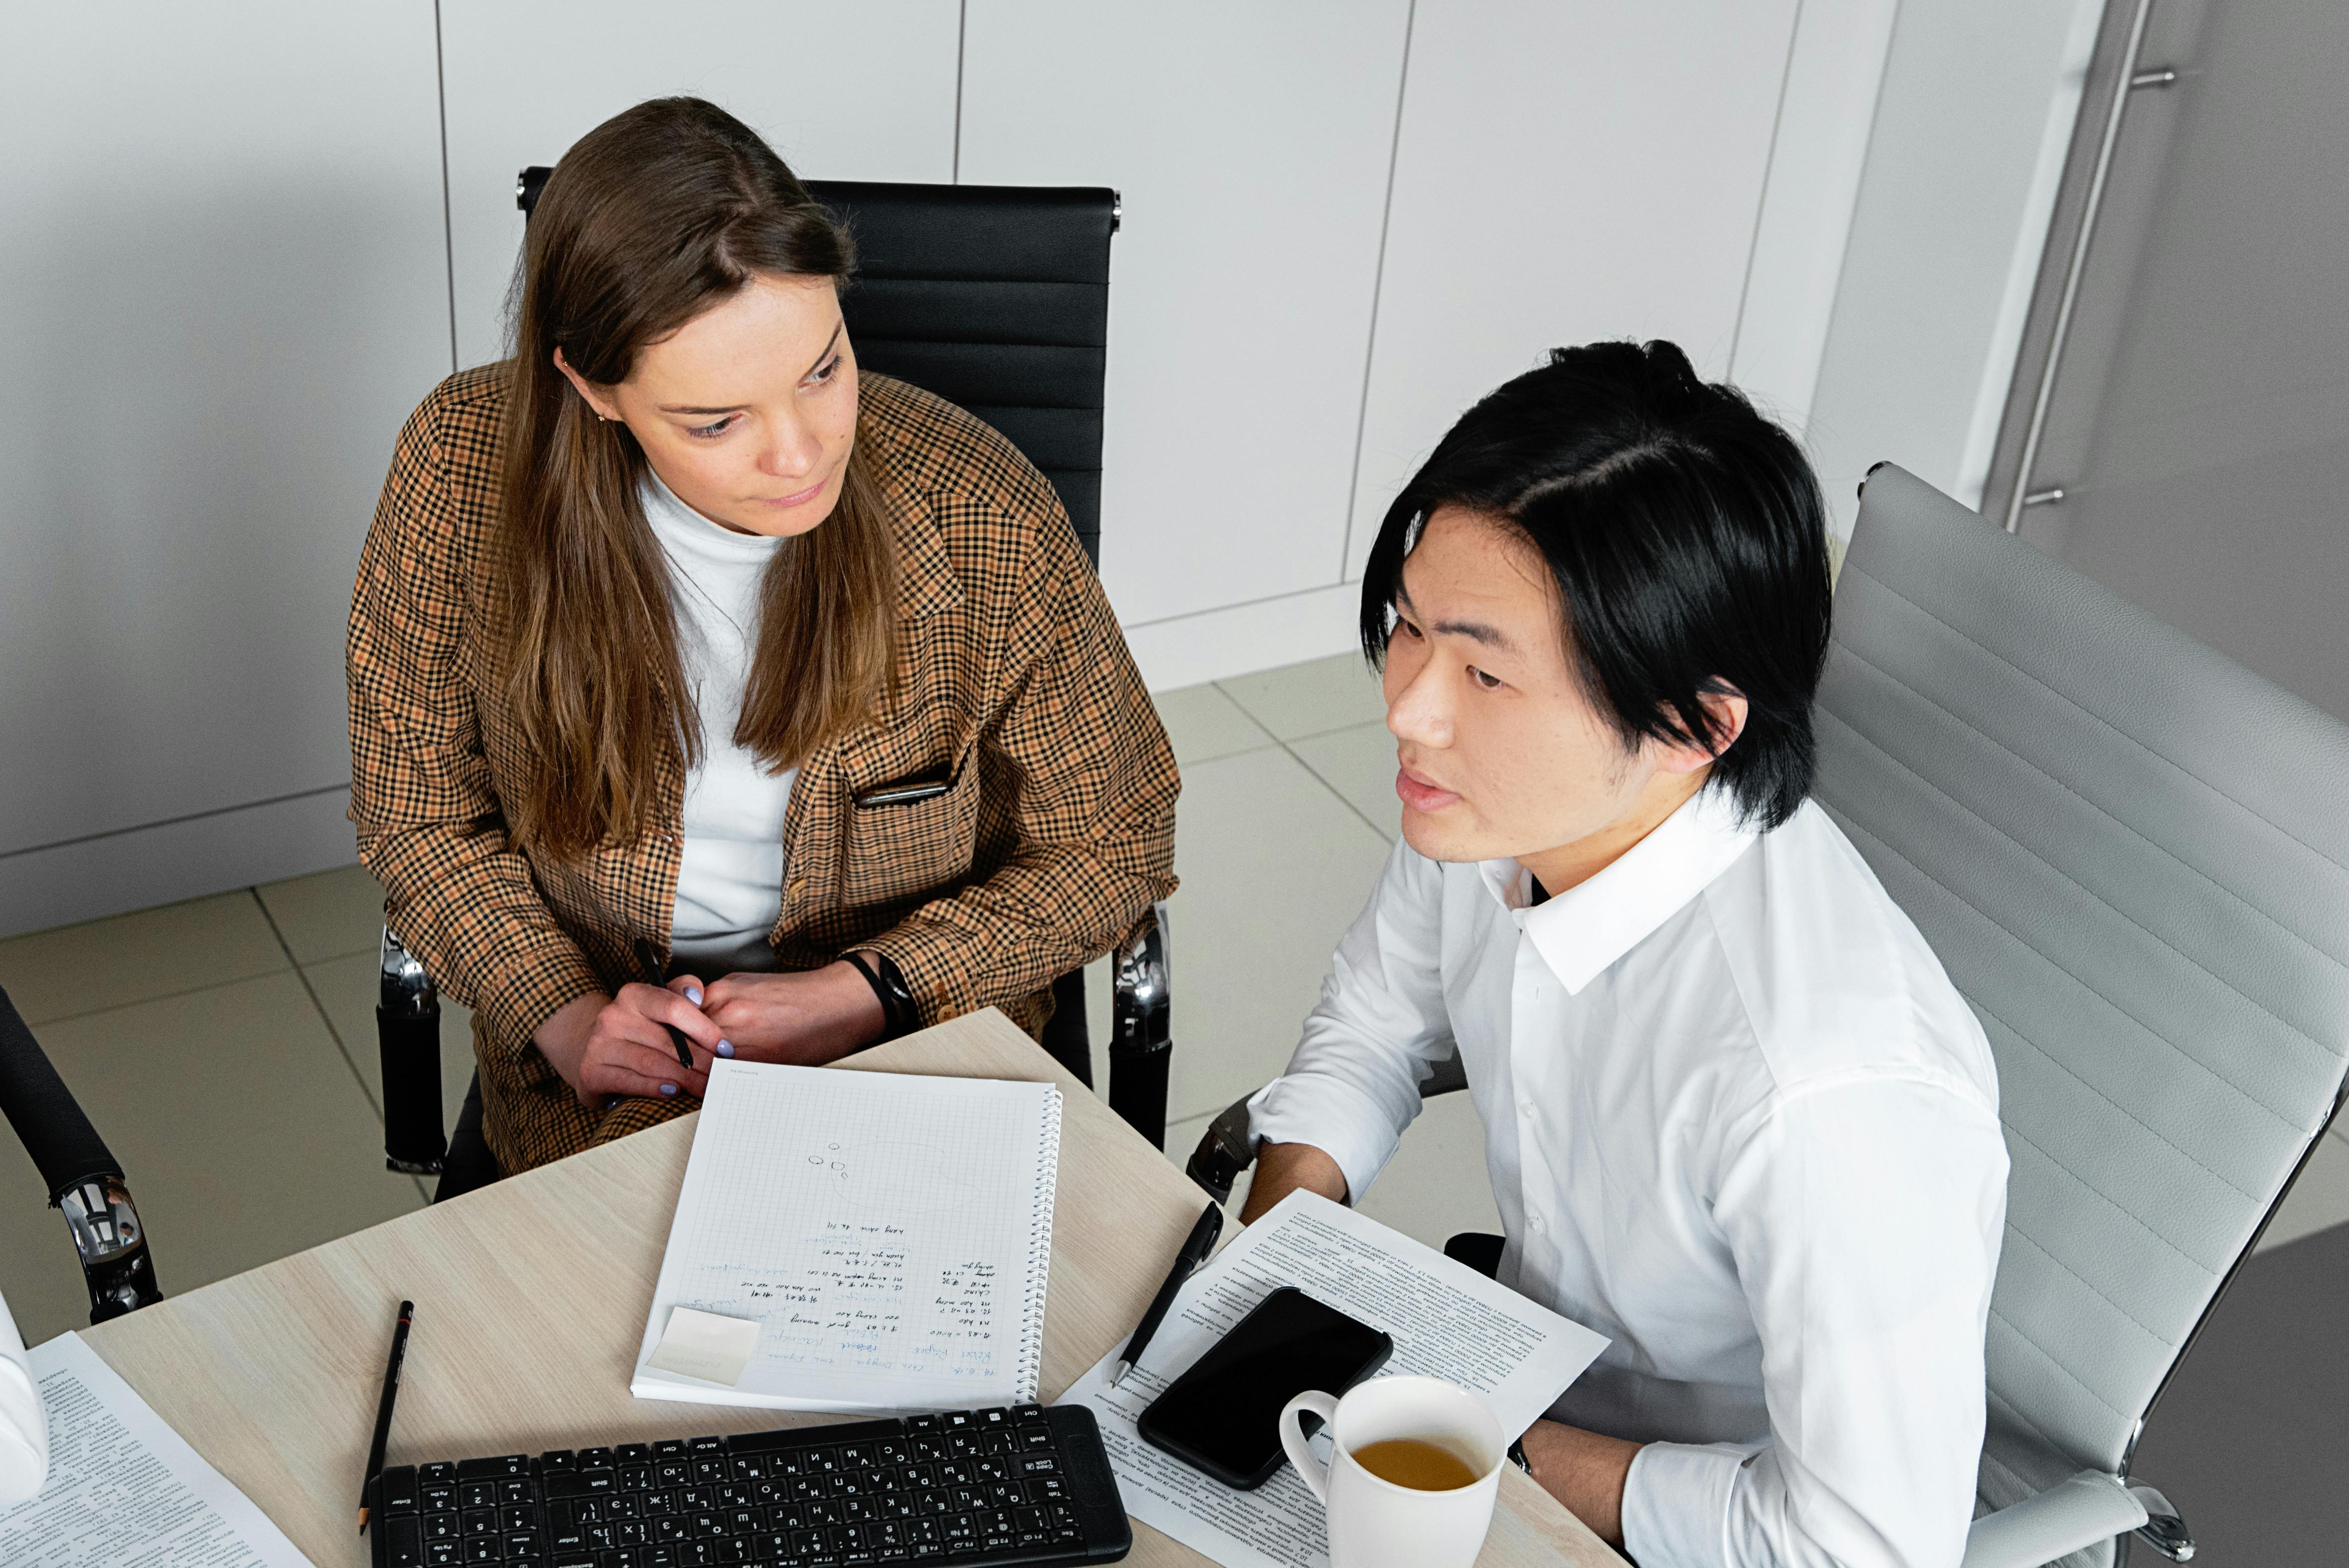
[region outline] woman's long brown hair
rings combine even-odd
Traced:
[[[682,668],[667,566],[639,502],[647,459],[623,423],[601,421],[552,361],[555,349],[591,385],[626,381],[640,352],[761,275],[848,277],[854,259],[849,239],[777,156],[747,127],[707,101],[684,98],[647,101],[605,122],[572,147],[545,184],[529,225],[516,304],[504,445],[503,502],[483,595],[495,679],[515,717],[524,751],[502,794],[514,841],[569,860],[604,845],[637,843],[656,824],[663,756],[692,767],[703,747],[702,725]],[[895,540],[862,448],[853,449],[834,512],[777,552],[761,584],[759,636],[733,739],[779,771],[869,717],[892,669],[895,613]]]

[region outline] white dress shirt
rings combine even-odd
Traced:
[[[703,739],[702,759],[688,774],[683,802],[682,852],[673,913],[671,968],[709,980],[735,971],[771,971],[776,965],[768,938],[780,914],[783,868],[783,830],[795,769],[771,774],[753,753],[732,740],[758,637],[761,586],[767,566],[787,541],[725,530],[690,508],[648,470],[641,493],[646,516],[671,566],[673,608],[687,678],[694,687]]]
[[[1507,1234],[1500,1279],[1612,1341],[1551,1411],[1558,1420],[1645,1443],[1630,1468],[1621,1511],[1628,1552],[1644,1568],[1951,1568],[1963,1553],[1984,1422],[1983,1333],[2003,1227],[2007,1163],[1988,1041],[1930,950],[1839,830],[1815,803],[1766,836],[1742,827],[1720,789],[1707,788],[1605,871],[1533,908],[1529,876],[1514,861],[1441,865],[1398,843],[1371,903],[1343,940],[1288,1070],[1251,1101],[1253,1130],[1266,1140],[1315,1144],[1336,1159],[1353,1195],[1366,1191],[1421,1106],[1416,1083],[1457,1044],[1486,1137],[1489,1176]]]

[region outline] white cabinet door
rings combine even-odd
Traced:
[[[967,183],[1103,185],[1122,191],[1124,221],[1112,250],[1102,548],[1102,579],[1127,627],[1330,584],[1339,573],[1406,23],[1404,0],[1108,5],[1088,0],[971,0],[965,52],[960,179]]]
[[[709,98],[761,133],[802,178],[943,182],[952,180],[959,15],[957,0],[860,0],[851,6],[815,0],[721,0],[684,9],[614,0],[467,0],[441,6],[448,141],[450,248],[460,365],[485,364],[503,354],[503,310],[524,226],[514,200],[517,170],[529,164],[553,165],[576,139],[617,112],[652,97],[683,93]]]
[[[432,8],[415,0],[254,0],[227,7],[133,3],[10,9],[0,91],[0,932],[54,923],[348,859],[342,634],[357,557],[401,419],[450,366]]]
[[[1347,569],[1358,576],[1388,503],[1453,421],[1483,393],[1537,363],[1547,348],[1606,338],[1671,338],[1712,377],[1727,372],[1797,5],[1795,0],[1649,0],[1642,4],[1559,4],[1548,0],[1421,0],[1413,22]]]

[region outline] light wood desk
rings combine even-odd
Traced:
[[[393,1314],[403,1296],[418,1305],[388,1453],[394,1463],[743,1430],[839,1418],[635,1400],[627,1387],[697,1119],[690,1116],[83,1331],[89,1344],[197,1450],[252,1498],[320,1568],[367,1563],[354,1521]],[[866,1052],[842,1065],[856,1069],[1061,1082],[1066,1094],[1040,1394],[1048,1402],[1130,1333],[1197,1213],[1203,1194],[1001,1015],[988,1010]],[[1622,1568],[1622,1560],[1512,1467],[1480,1565]],[[1132,1563],[1195,1565],[1199,1555],[1138,1523]]]

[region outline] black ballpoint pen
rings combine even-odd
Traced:
[[[1169,1309],[1182,1284],[1202,1264],[1218,1239],[1223,1222],[1222,1207],[1211,1202],[1198,1218],[1167,1276],[1129,1340],[1112,1371],[1108,1383],[1114,1388],[1140,1358]]]
[[[636,941],[636,949],[639,961],[651,976],[650,984],[658,986],[666,986],[667,975],[649,940],[640,937]],[[690,1048],[690,1038],[683,1030],[673,1025],[664,1024],[681,1065],[689,1071],[694,1065]]]
[[[362,1485],[362,1498],[358,1511],[358,1529],[361,1535],[367,1532],[369,1518],[368,1491],[383,1470],[389,1426],[391,1421],[414,1308],[413,1302],[403,1301],[400,1305],[382,1387],[368,1460]]]

